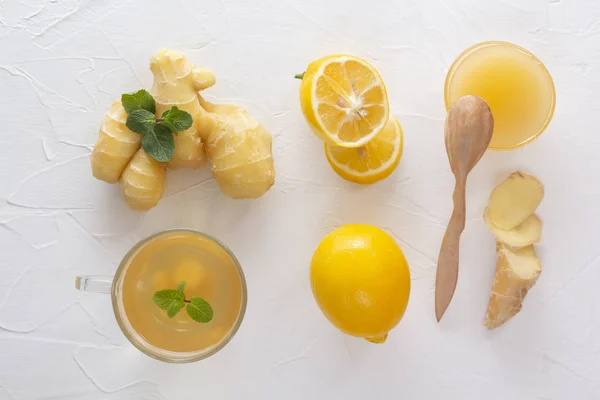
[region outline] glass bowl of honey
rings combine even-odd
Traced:
[[[531,142],[544,132],[553,117],[556,100],[555,88],[551,75],[542,62],[529,51],[512,43],[497,41],[478,43],[464,51],[453,63],[447,75],[445,85],[445,105],[448,110],[458,98],[467,95],[475,95],[481,97],[488,103],[494,117],[494,132],[489,148],[493,150],[509,150],[521,147]]]

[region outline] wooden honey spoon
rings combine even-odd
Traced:
[[[443,239],[438,260],[436,279],[435,304],[435,312],[438,323],[444,314],[454,294],[457,283],[459,264],[459,245],[460,237],[465,227],[466,209],[466,183],[468,174],[481,158],[487,149],[492,138],[494,121],[491,110],[484,100],[476,96],[469,95],[460,98],[453,104],[448,113],[445,124],[445,144],[452,172],[456,180],[453,196],[454,208]]]

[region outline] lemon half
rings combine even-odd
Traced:
[[[352,148],[362,146],[371,140],[382,130],[389,118],[389,108],[387,92],[382,79],[377,70],[370,64],[361,58],[349,55],[331,55],[318,59],[310,64],[303,76],[300,91],[300,101],[303,112],[308,122],[315,134],[325,141],[338,146]]]
[[[401,127],[398,121],[392,117],[385,126],[383,130],[372,140],[363,146],[356,148],[345,148],[329,144],[325,144],[325,152],[329,163],[336,173],[346,180],[356,183],[363,184],[371,184],[381,180],[389,176],[396,168],[401,158],[403,147],[403,135]]]

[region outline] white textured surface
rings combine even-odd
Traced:
[[[600,3],[596,0],[389,0],[370,7],[360,0],[316,1],[4,0],[0,2],[0,266],[0,400],[65,399],[283,399],[600,399],[600,111]],[[117,188],[91,179],[88,156],[102,117],[116,96],[152,84],[147,59],[160,46],[181,49],[197,64],[211,66],[219,79],[209,96],[245,105],[273,134],[278,182],[260,201],[237,202],[220,195],[208,172],[169,172],[167,194],[158,208],[143,216],[126,210]],[[249,304],[245,321],[233,342],[211,359],[191,365],[166,365],[145,357],[126,342],[113,319],[108,296],[78,293],[73,287],[75,274],[111,274],[127,248],[155,230],[189,226],[219,237],[233,249],[245,267],[249,288]],[[557,84],[558,103],[554,121],[543,138],[523,149],[508,153],[488,153],[472,174],[468,189],[468,223],[463,239],[461,274],[456,296],[441,326],[434,321],[433,290],[436,257],[451,206],[452,179],[443,147],[443,81],[450,62],[466,47],[482,40],[510,40],[529,49],[545,61]],[[291,78],[313,59],[332,52],[349,52],[372,60],[386,80],[393,112],[405,130],[405,152],[399,168],[388,180],[370,187],[359,187],[343,182],[328,168],[320,142],[309,132],[298,105],[298,81]],[[351,222],[375,224],[393,234],[405,251],[411,267],[413,283],[411,300],[404,320],[381,346],[344,336],[330,326],[314,303],[308,282],[308,263],[319,240],[336,226]],[[545,225],[543,243],[538,247],[545,271],[527,298],[523,312],[501,330],[489,333],[481,327],[494,269],[494,242],[480,217],[490,189],[516,168],[536,174],[546,186],[546,197],[539,211]]]

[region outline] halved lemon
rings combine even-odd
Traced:
[[[403,146],[403,135],[401,127],[396,118],[392,117],[381,132],[377,134],[375,138],[366,144],[358,148],[345,148],[328,144],[325,145],[325,152],[328,160],[331,166],[338,175],[347,180],[355,183],[364,184],[371,184],[383,179],[390,175],[398,165],[402,154]]]
[[[331,55],[319,59],[311,63],[302,77],[302,83],[300,89],[300,101],[303,112],[308,122],[315,134],[328,143],[347,148],[356,148],[364,145],[375,137],[384,127],[389,117],[389,107],[386,89],[381,77],[375,68],[365,60],[351,55]]]

